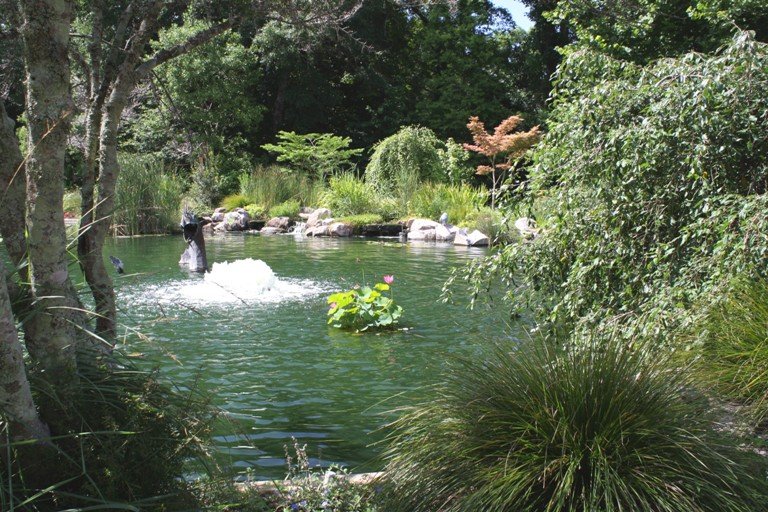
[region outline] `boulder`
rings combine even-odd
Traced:
[[[410,232],[428,230],[433,230],[442,225],[434,221],[427,219],[413,219],[408,221],[408,225],[407,226]]]
[[[223,223],[227,231],[239,231],[248,229],[248,224],[250,220],[249,214],[243,208],[237,208],[236,210],[226,213],[224,217]]]
[[[354,228],[351,224],[348,224],[340,222],[334,222],[328,226],[328,232],[329,236],[334,237],[348,237],[352,236]]]
[[[287,232],[283,229],[278,227],[265,226],[258,232],[262,235],[272,235],[281,234]]]
[[[262,220],[250,220],[249,223],[249,229],[251,230],[255,230],[257,231],[261,229],[266,226],[266,221]]]
[[[295,223],[288,217],[273,217],[266,223],[266,227],[275,228],[280,228],[285,232],[289,230]]]
[[[409,241],[436,241],[436,229],[421,229],[414,231],[409,231],[407,237]]]
[[[218,210],[225,210],[222,208],[217,208],[215,212],[211,215],[211,221],[216,223],[224,221],[226,211],[221,212]]]
[[[307,219],[306,224],[306,228],[312,228],[322,223],[322,221],[331,217],[331,211],[326,208],[318,208],[312,212]]]
[[[439,223],[435,229],[435,241],[445,241],[449,242],[454,240],[456,231],[451,231],[450,228]]]
[[[488,236],[477,230],[467,234],[466,230],[459,230],[454,239],[454,245],[473,246],[473,247],[486,246],[490,245],[490,240]]]
[[[315,237],[330,236],[329,228],[330,224],[321,224],[313,227],[309,228],[304,232],[305,236],[313,236]]]

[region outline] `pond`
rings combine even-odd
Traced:
[[[105,251],[123,259],[128,276],[116,278],[121,323],[142,335],[127,334],[122,351],[143,355],[139,364],[159,365],[163,375],[184,389],[196,386],[213,395],[214,404],[226,411],[229,420],[215,431],[214,443],[220,463],[234,474],[259,479],[283,478],[285,471],[285,448],[295,436],[316,465],[342,464],[357,472],[381,469],[376,442],[382,438],[381,426],[393,416],[386,411],[423,400],[453,356],[470,356],[491,340],[511,336],[503,312],[484,308],[468,311],[467,303],[447,305],[438,301],[442,286],[451,269],[486,254],[485,249],[429,244],[400,244],[396,240],[320,239],[286,236],[264,237],[246,234],[231,234],[206,238],[209,265],[252,258],[265,261],[279,281],[266,292],[257,274],[267,271],[253,262],[229,267],[231,287],[179,269],[177,262],[185,244],[180,236],[113,239]],[[327,295],[360,283],[381,281],[383,274],[394,274],[393,297],[405,308],[401,325],[409,329],[379,334],[342,332],[326,326]],[[212,273],[221,275],[219,266]]]

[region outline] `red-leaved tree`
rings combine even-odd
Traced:
[[[476,174],[481,176],[490,174],[492,179],[491,202],[491,207],[495,208],[497,194],[499,186],[505,181],[507,173],[517,160],[540,139],[540,128],[536,126],[525,132],[514,132],[523,120],[520,116],[511,116],[501,122],[494,130],[493,135],[487,132],[483,123],[477,116],[471,117],[467,126],[474,140],[474,144],[463,144],[464,149],[482,154],[490,159],[490,165],[481,165],[477,167]]]

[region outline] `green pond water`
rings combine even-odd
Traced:
[[[431,244],[400,244],[395,241],[320,239],[286,236],[263,237],[246,234],[209,237],[206,242],[209,265],[252,258],[265,261],[278,280],[263,291],[270,270],[253,261],[214,267],[208,278],[181,270],[177,263],[185,244],[180,236],[113,239],[105,252],[122,258],[129,276],[116,278],[121,323],[142,335],[126,334],[122,351],[143,354],[139,364],[159,366],[163,375],[183,389],[196,386],[212,394],[214,404],[224,410],[229,420],[218,427],[214,440],[218,460],[234,474],[260,479],[281,478],[285,473],[285,448],[295,436],[315,465],[342,464],[357,472],[380,469],[381,426],[393,417],[387,411],[425,399],[431,386],[456,356],[471,356],[492,340],[512,336],[503,313],[484,308],[468,311],[466,303],[449,305],[438,302],[442,286],[451,269],[486,254],[486,250]],[[327,295],[359,283],[380,281],[383,274],[394,274],[393,297],[404,307],[403,331],[361,335],[338,331],[326,325]]]

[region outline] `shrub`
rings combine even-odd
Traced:
[[[492,209],[488,207],[484,207],[469,214],[464,220],[464,224],[471,229],[476,229],[487,235],[493,243],[501,243],[510,242],[512,235],[507,217],[497,209]]]
[[[768,110],[768,48],[741,32],[728,47],[715,55],[690,54],[678,59],[666,59],[641,67],[585,51],[569,56],[560,68],[548,132],[532,159],[530,197],[549,196],[557,205],[534,243],[509,245],[463,275],[472,293],[482,293],[489,281],[517,282],[508,295],[514,307],[533,305],[543,326],[594,328],[606,319],[620,316],[627,330],[657,336],[665,344],[675,338],[663,335],[670,328],[684,327],[693,320],[691,305],[711,300],[707,296],[737,275],[764,274],[768,222],[763,213],[768,199],[768,139],[761,135],[768,132],[768,117],[754,114]]]
[[[330,133],[321,133],[298,134],[291,132],[280,131],[277,135],[279,143],[262,145],[263,149],[277,154],[277,161],[288,163],[302,171],[305,176],[313,177],[320,181],[324,181],[327,176],[343,171],[347,171],[353,167],[351,159],[358,156],[362,153],[362,149],[349,149],[351,138],[338,136]]]
[[[166,233],[177,229],[183,188],[181,181],[174,174],[166,173],[161,158],[151,155],[139,155],[124,153],[119,155],[119,160],[121,169],[116,186],[115,209],[112,220],[115,232],[127,235],[133,235],[151,233]]]
[[[335,176],[330,179],[329,186],[322,195],[321,204],[329,208],[336,216],[355,215],[373,212],[376,206],[378,194],[374,188],[369,184],[357,178],[352,173],[346,173]]]
[[[703,322],[694,324],[693,339],[697,342],[694,349],[696,374],[701,381],[727,399],[745,404],[754,425],[759,425],[768,419],[768,281],[739,281],[725,298],[710,307]]]
[[[449,138],[444,144],[444,146],[437,151],[445,182],[453,185],[457,185],[470,182],[476,170],[469,164],[470,154],[462,145]]]
[[[413,195],[410,205],[410,213],[415,215],[437,220],[443,212],[448,213],[450,224],[461,224],[469,216],[483,206],[486,196],[484,192],[468,185],[448,185],[440,183],[433,183],[427,182],[419,186]]]
[[[758,510],[766,491],[763,460],[722,442],[707,420],[707,404],[686,393],[685,373],[667,368],[662,359],[633,352],[613,341],[595,340],[565,351],[530,342],[524,346],[498,347],[487,359],[462,362],[450,373],[429,402],[405,409],[405,414],[391,425],[386,458],[392,488],[385,509],[392,512],[497,510],[570,512],[593,511],[740,511]]]
[[[269,217],[287,217],[294,218],[298,217],[300,210],[300,204],[298,200],[290,200],[273,207],[269,210]]]
[[[229,211],[233,210],[237,208],[243,208],[251,203],[248,197],[241,194],[231,194],[222,199],[221,206],[225,208]]]
[[[244,207],[251,219],[262,219],[267,217],[268,210],[261,205],[257,204],[249,204]]]
[[[397,133],[377,143],[365,172],[365,179],[381,193],[407,199],[414,184],[422,180],[440,181],[444,175],[438,150],[442,147],[442,143],[430,129],[422,127],[411,126],[402,128]]]

